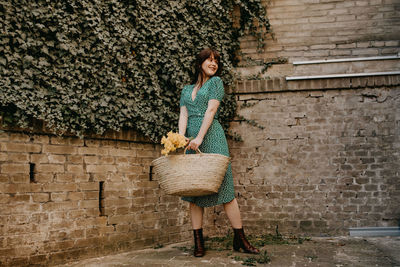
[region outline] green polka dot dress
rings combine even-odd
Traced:
[[[186,136],[195,138],[200,130],[205,113],[207,109],[209,100],[214,99],[222,101],[224,94],[224,90],[223,83],[220,77],[214,76],[207,80],[198,91],[194,101],[192,99],[192,93],[195,85],[188,85],[184,87],[181,93],[180,106],[186,106],[188,113],[188,120],[186,132]],[[182,197],[183,200],[191,202],[201,207],[208,207],[230,202],[234,199],[234,192],[233,177],[230,163],[218,193],[210,195],[197,197]],[[214,119],[207,132],[199,149],[205,153],[216,153],[229,156],[229,151],[227,142],[222,125],[218,122],[219,108],[215,115]],[[188,149],[187,153],[194,153],[194,151],[189,151]]]

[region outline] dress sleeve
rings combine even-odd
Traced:
[[[213,81],[210,82],[212,82],[212,86],[210,87],[209,98],[208,100],[215,99],[221,102],[224,97],[224,88],[222,80],[220,77],[214,76],[216,77],[212,77]]]
[[[186,86],[182,89],[180,99],[180,107],[185,106],[184,94],[185,92]]]

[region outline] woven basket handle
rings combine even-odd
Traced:
[[[183,154],[186,154],[186,152],[188,148],[187,145],[184,150]],[[203,153],[198,149],[195,151],[198,152],[201,154]]]

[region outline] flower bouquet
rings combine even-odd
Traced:
[[[178,133],[175,133],[171,131],[169,133],[168,131],[167,137],[163,136],[161,140],[161,144],[164,145],[164,149],[160,153],[166,156],[171,152],[173,152],[177,150],[175,149],[182,148],[187,144],[187,140],[189,140],[184,136]]]

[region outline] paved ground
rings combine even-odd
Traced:
[[[275,244],[269,244],[262,246],[262,251],[267,253],[260,256],[254,256],[247,254],[237,252],[216,246],[207,241],[207,246],[210,247],[206,255],[202,258],[196,258],[192,256],[192,243],[188,242],[170,245],[157,249],[148,249],[84,260],[79,262],[71,263],[62,266],[108,267],[113,266],[244,266],[245,263],[249,266],[333,266],[337,267],[346,266],[377,266],[381,267],[388,266],[400,266],[400,237],[370,237],[366,238],[354,237],[332,237],[328,238],[314,238],[303,240],[289,240],[289,242],[275,242]],[[257,263],[256,260],[260,262],[266,262],[270,259],[269,263]]]

